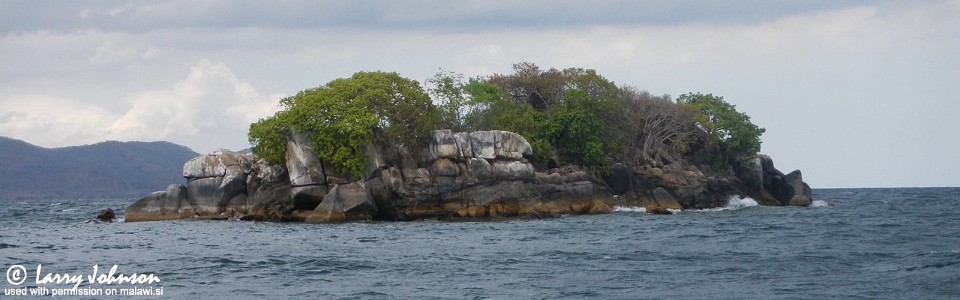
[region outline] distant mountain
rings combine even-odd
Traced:
[[[0,136],[0,199],[72,199],[141,197],[151,192],[165,189],[168,184],[182,181],[182,166],[188,160],[199,155],[186,147],[167,142],[122,142],[110,141],[90,145],[59,148],[44,148],[19,140]]]

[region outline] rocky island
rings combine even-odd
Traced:
[[[538,170],[525,158],[532,150],[526,139],[515,133],[503,131],[480,131],[464,133],[439,130],[434,132],[428,148],[424,149],[423,160],[386,161],[381,158],[385,145],[369,145],[367,153],[370,163],[364,178],[353,178],[336,173],[318,157],[303,135],[292,135],[287,142],[286,166],[272,165],[250,153],[223,151],[197,157],[185,163],[183,173],[187,184],[173,184],[166,190],[149,194],[126,209],[125,222],[199,218],[236,218],[248,220],[293,221],[316,223],[362,220],[396,220],[523,217],[550,217],[566,214],[592,214],[609,213],[616,206],[674,209],[722,207],[730,197],[750,197],[764,205],[808,206],[811,202],[811,192],[798,170],[785,175],[774,167],[772,160],[767,155],[757,155],[751,169],[726,177],[707,175],[693,166],[668,165],[635,170],[623,164],[613,164],[606,178],[598,178],[571,166]]]
[[[183,167],[185,182],[148,195],[126,208],[125,222],[202,218],[316,223],[373,220],[540,218],[571,214],[599,214],[612,212],[615,206],[644,207],[651,212],[724,206],[731,197],[750,197],[763,205],[810,206],[811,192],[799,170],[785,174],[775,168],[770,157],[757,153],[761,129],[719,97],[690,93],[674,101],[615,85],[588,69],[542,70],[531,64],[517,64],[515,75],[497,75],[464,83],[455,75],[440,72],[433,81],[432,100],[416,82],[385,72],[362,72],[280,101],[288,109],[252,125],[250,135],[253,152],[220,151],[188,160]]]

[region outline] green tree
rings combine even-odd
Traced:
[[[466,115],[471,109],[466,95],[464,89],[463,76],[462,74],[441,70],[434,77],[425,81],[431,86],[428,90],[433,99],[437,102],[440,114],[440,127],[450,129],[456,132],[467,130]]]
[[[557,109],[545,129],[545,135],[549,137],[562,156],[563,160],[598,169],[606,167],[609,163],[607,158],[602,136],[604,124],[599,116],[602,103],[593,100],[587,92],[579,89],[570,89],[565,96],[566,100],[562,109]]]
[[[482,78],[471,78],[464,82],[462,74],[442,71],[427,81],[431,85],[430,94],[434,96],[435,102],[440,103],[441,121],[442,127],[458,131],[497,130],[503,130],[518,133],[527,139],[533,149],[533,161],[546,161],[550,152],[550,146],[542,133],[544,125],[544,113],[536,110],[531,106],[524,103],[515,103],[504,98],[501,89],[497,86],[488,83]]]
[[[272,117],[261,120],[251,125],[249,139],[257,155],[274,163],[282,163],[285,150],[284,138],[291,130],[306,133],[311,137],[312,144],[320,157],[327,159],[342,172],[362,176],[367,158],[363,148],[376,137],[390,141],[397,146],[417,149],[424,146],[427,134],[439,124],[439,113],[419,84],[396,73],[378,72],[358,72],[350,78],[334,80],[323,86],[302,91],[295,96],[284,98],[280,102],[285,109]],[[380,134],[374,136],[374,129]]]
[[[532,63],[525,62],[514,65],[514,73],[509,75],[493,75],[486,81],[501,88],[502,94],[515,104],[528,106],[542,113],[547,123],[553,122],[553,127],[542,127],[540,134],[555,147],[563,147],[562,152],[566,153],[563,157],[575,159],[570,162],[602,165],[606,158],[602,159],[597,154],[622,160],[630,137],[626,130],[629,120],[625,112],[620,90],[616,85],[593,70],[580,68],[554,69],[544,70]],[[565,129],[568,125],[579,124],[574,118],[573,111],[589,115],[599,126],[591,127],[594,133],[600,137],[590,142],[591,148],[584,148],[581,144],[569,146],[556,140],[563,136],[548,130],[556,130],[557,126]],[[590,149],[593,153],[582,153],[570,152]],[[570,91],[579,91],[571,94]]]
[[[533,152],[532,159],[536,161],[545,162],[549,157],[551,147],[544,134],[545,114],[526,104],[513,102],[505,99],[498,87],[487,83],[479,78],[473,78],[464,87],[464,91],[468,97],[468,102],[471,106],[470,113],[466,115],[469,130],[503,130],[513,132],[525,137],[531,145]]]
[[[752,156],[759,152],[761,147],[760,137],[766,130],[753,124],[747,114],[737,111],[734,105],[728,103],[721,97],[710,94],[688,93],[677,98],[677,103],[682,107],[695,113],[693,119],[701,130],[705,131],[708,138],[706,143],[707,149],[720,154],[711,161],[716,165],[737,165],[744,159]]]

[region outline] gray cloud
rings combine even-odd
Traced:
[[[4,32],[47,30],[87,30],[139,32],[175,28],[229,28],[244,27],[318,29],[323,28],[392,30],[426,30],[457,31],[496,30],[508,28],[563,28],[599,25],[645,25],[660,26],[690,23],[744,24],[774,20],[785,15],[822,11],[872,3],[877,1],[779,1],[757,0],[723,1],[636,1],[622,0],[600,1],[491,1],[487,0],[457,1],[430,0],[423,1],[200,1],[175,0],[171,1],[99,1],[95,2],[63,1],[56,3],[32,1],[8,1],[0,4],[0,29]]]

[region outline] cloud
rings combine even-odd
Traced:
[[[66,145],[112,139],[172,140],[204,152],[220,147],[245,148],[247,124],[277,109],[277,92],[292,93],[361,71],[394,71],[418,81],[431,77],[439,68],[471,76],[510,72],[511,64],[528,60],[544,67],[592,67],[609,79],[657,93],[707,92],[724,96],[768,130],[764,137],[764,151],[774,156],[782,169],[801,168],[815,186],[889,185],[893,182],[947,182],[950,177],[944,170],[960,168],[960,160],[936,152],[960,147],[958,139],[941,138],[960,130],[950,114],[960,109],[956,101],[960,42],[960,1],[635,1],[601,1],[587,5],[582,1],[492,1],[354,2],[312,1],[272,3],[212,1],[113,2],[48,4],[34,1],[0,2],[0,112],[0,133],[47,145]],[[935,168],[943,175],[926,179],[855,174],[857,167],[836,169],[846,163],[890,169]],[[904,155],[903,145],[922,145],[924,154]],[[68,115],[82,110],[85,120]],[[935,163],[924,157],[941,157]]]
[[[814,12],[867,4],[875,2],[863,0],[843,1],[771,1],[763,0],[713,1],[602,0],[586,2],[577,0],[543,0],[521,1],[495,0],[450,1],[442,0],[410,1],[393,1],[387,0],[354,2],[332,1],[292,1],[272,2],[212,0],[208,1],[169,0],[130,3],[126,1],[70,2],[51,4],[32,1],[6,2],[0,3],[0,32],[30,31],[42,29],[51,30],[70,30],[80,28],[87,30],[141,32],[175,28],[230,28],[243,27],[309,29],[367,29],[384,30],[471,31],[500,30],[512,28],[566,28],[601,25],[675,25],[693,22],[717,24],[744,24],[773,20],[785,15]]]
[[[119,114],[99,105],[80,99],[63,98],[47,95],[13,95],[9,97],[17,100],[0,108],[0,135],[10,136],[48,147],[55,147],[97,142],[105,140],[165,140],[182,144],[202,152],[214,151],[219,147],[238,149],[247,148],[246,132],[250,123],[270,115],[279,109],[277,100],[284,95],[262,95],[249,83],[237,78],[225,64],[203,60],[191,68],[186,78],[169,88],[139,92],[127,97],[123,104],[108,102],[104,105],[121,105],[127,107]]]
[[[167,140],[184,143],[200,150],[208,150],[211,141],[221,143],[222,147],[238,149],[246,146],[246,131],[250,123],[270,115],[279,109],[276,96],[263,96],[252,85],[237,78],[225,64],[204,60],[191,68],[188,76],[182,81],[176,84],[172,88],[145,92],[132,96],[128,101],[133,104],[131,109],[107,127],[107,136],[118,139],[129,140]]]
[[[83,105],[71,99],[56,98],[44,95],[19,95],[18,101],[4,105],[0,110],[0,135],[9,136],[42,145],[53,147],[67,146],[98,141],[103,137],[102,125],[110,121],[114,116],[108,111],[100,108]]]

